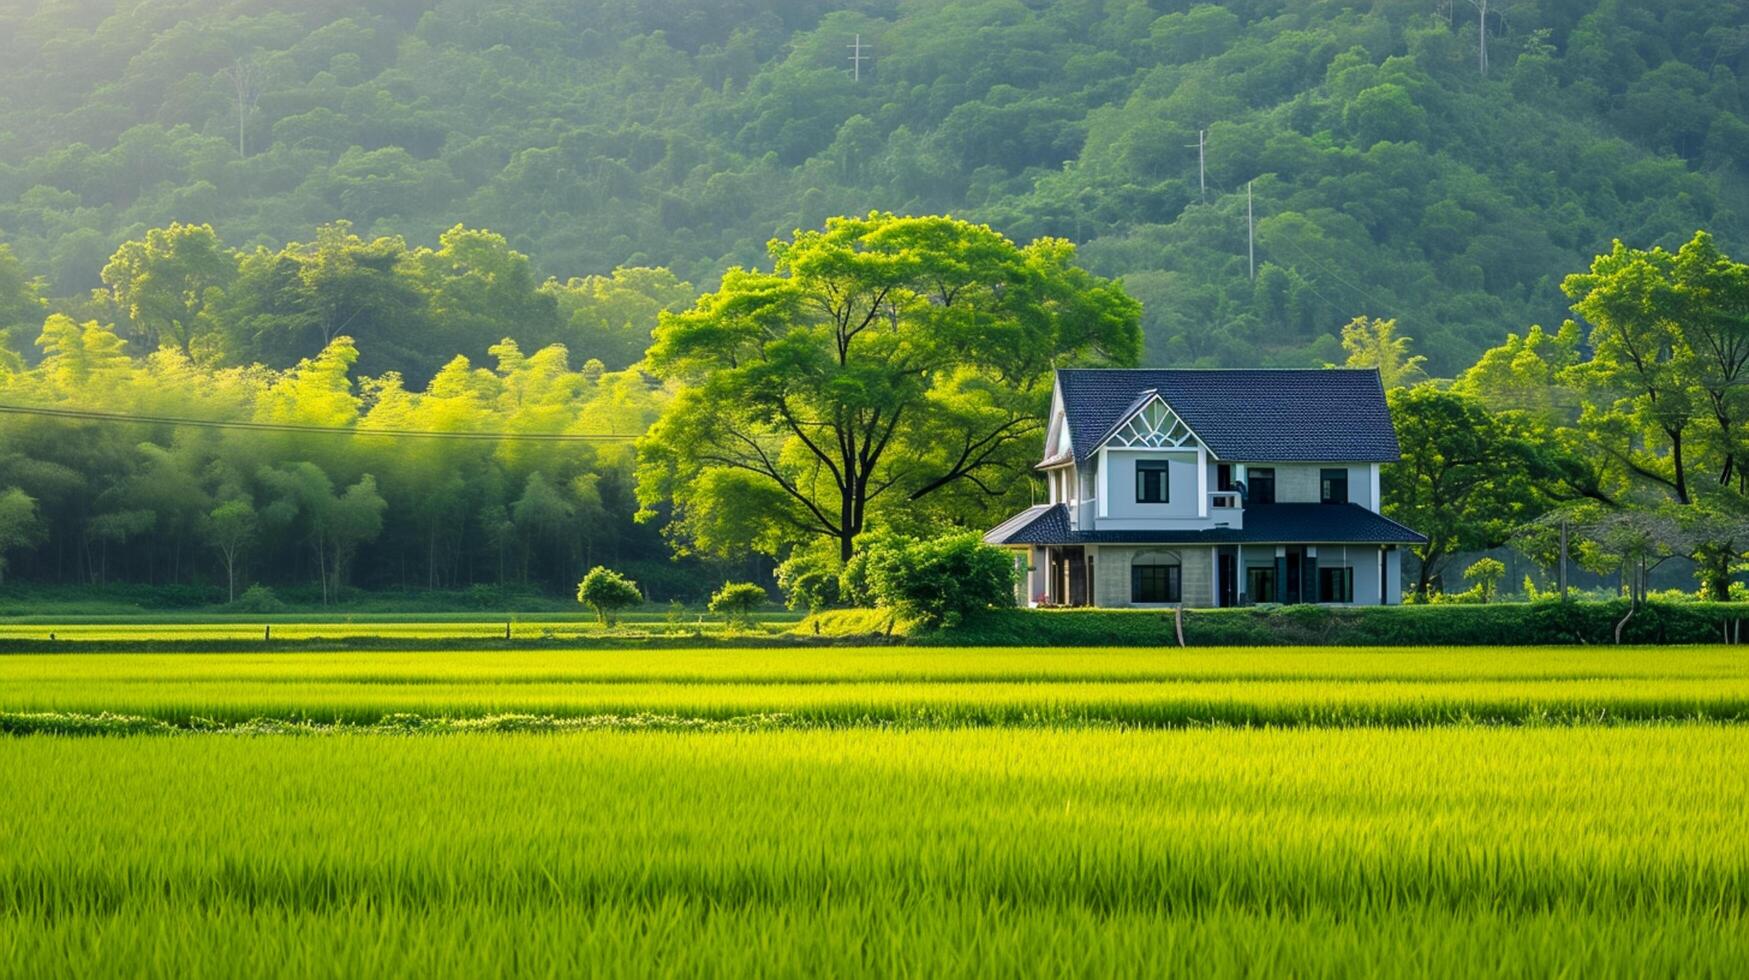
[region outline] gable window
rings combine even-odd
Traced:
[[[1195,437],[1184,423],[1159,400],[1155,399],[1144,406],[1111,436],[1110,445],[1121,448],[1180,448],[1195,447]]]
[[[1132,565],[1132,603],[1179,603],[1181,596],[1180,565]]]
[[[1318,567],[1318,593],[1320,602],[1341,603],[1349,603],[1354,601],[1354,577],[1352,568],[1344,567],[1322,567]]]
[[[1141,503],[1170,503],[1169,478],[1169,462],[1162,460],[1141,460],[1136,462],[1136,502]]]
[[[1274,504],[1276,499],[1275,486],[1275,470],[1271,468],[1254,468],[1249,469],[1247,483],[1248,491],[1246,503],[1250,506]]]
[[[1349,502],[1348,487],[1348,470],[1344,468],[1327,468],[1321,470],[1320,481],[1320,501],[1326,504],[1341,504]]]

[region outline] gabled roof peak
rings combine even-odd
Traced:
[[[1077,462],[1084,460],[1147,399],[1158,397],[1218,458],[1235,462],[1274,461],[1387,462],[1399,458],[1399,448],[1376,369],[1058,369],[1057,381]]]

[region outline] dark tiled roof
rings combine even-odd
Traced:
[[[1243,529],[1070,531],[1067,508],[1062,504],[1035,506],[1018,514],[985,535],[985,542],[998,545],[1157,544],[1212,545],[1238,543],[1309,544],[1419,544],[1426,538],[1396,522],[1354,504],[1297,503],[1256,506],[1243,510]]]
[[[1034,505],[1017,514],[985,534],[984,541],[993,544],[1016,543],[1036,543],[1035,538],[1067,536],[1070,532],[1067,511],[1063,504],[1051,505]]]
[[[1235,462],[1305,461],[1384,462],[1398,459],[1399,448],[1377,372],[1371,369],[1277,370],[1064,369],[1057,372],[1077,461],[1084,461],[1114,427],[1135,409],[1143,392],[1153,388],[1220,459]]]

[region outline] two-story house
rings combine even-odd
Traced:
[[[1393,604],[1401,601],[1401,549],[1426,539],[1380,514],[1380,465],[1399,459],[1399,448],[1379,377],[1374,370],[1084,370],[1058,370],[1042,462],[1050,500],[1019,513],[985,535],[986,542],[1015,550],[1023,604],[1113,606],[1179,605],[1203,607],[1279,603]]]

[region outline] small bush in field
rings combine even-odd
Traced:
[[[768,601],[769,597],[764,588],[755,583],[727,583],[711,597],[708,607],[709,611],[722,615],[729,623],[742,626],[750,626],[753,621],[753,613]]]
[[[866,558],[868,587],[877,603],[929,627],[954,627],[972,614],[1014,605],[1014,563],[1007,551],[984,544],[976,533],[923,541],[899,538],[885,539],[870,548]]]
[[[840,600],[842,567],[835,556],[800,549],[776,568],[777,584],[784,595],[787,609],[816,613],[837,604]]]
[[[643,595],[635,582],[616,572],[601,566],[596,566],[589,571],[579,584],[577,596],[579,602],[595,610],[599,622],[605,625],[615,622],[620,611],[643,603]]]
[[[1475,583],[1474,588],[1478,590],[1481,602],[1486,603],[1493,598],[1506,570],[1504,564],[1498,560],[1490,557],[1484,557],[1471,564],[1463,573],[1465,579]]]
[[[238,598],[227,606],[229,611],[245,613],[270,614],[284,611],[285,605],[269,587],[258,583],[247,588]]]

